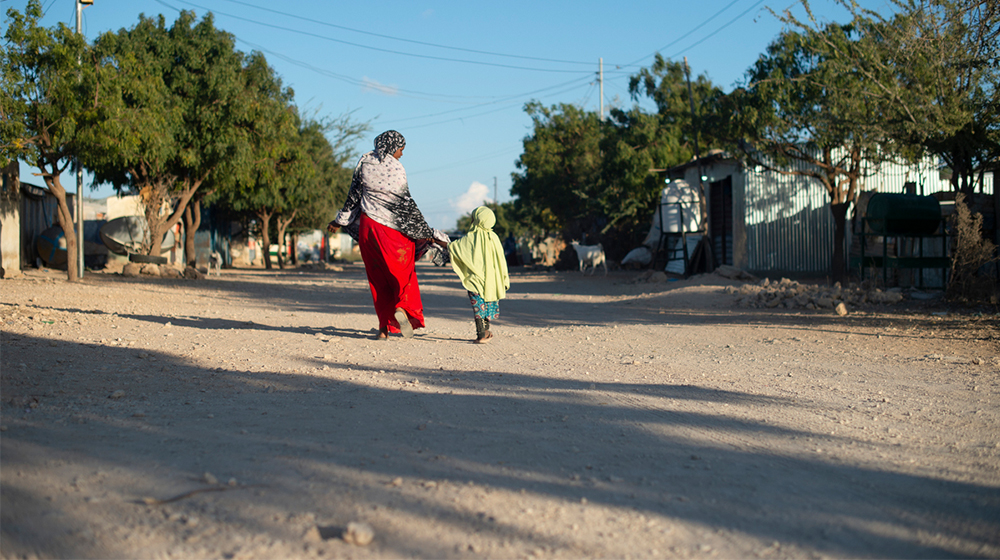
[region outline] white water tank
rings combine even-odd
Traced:
[[[669,182],[662,192],[659,211],[662,215],[662,231],[667,233],[696,232],[701,230],[700,223],[701,218],[698,191],[684,180],[676,179]],[[658,227],[661,224],[653,224]]]

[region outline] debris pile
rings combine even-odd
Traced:
[[[839,283],[829,286],[806,285],[786,278],[774,282],[766,278],[755,284],[745,284],[739,287],[726,286],[725,291],[736,296],[738,307],[751,308],[824,309],[838,310],[839,315],[846,314],[846,308],[856,308],[868,304],[896,304],[905,298],[901,288],[892,288],[886,291],[876,288],[852,284],[844,287]]]

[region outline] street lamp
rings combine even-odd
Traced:
[[[76,167],[77,191],[76,195],[77,201],[76,207],[77,229],[77,253],[76,257],[78,261],[78,277],[83,278],[85,269],[84,234],[84,213],[83,178],[82,167],[77,158]],[[94,0],[78,0],[76,3],[76,31],[78,35],[82,35],[82,10],[84,5],[92,5]],[[78,60],[78,65],[82,62]]]

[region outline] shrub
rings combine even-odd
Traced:
[[[972,303],[989,301],[996,304],[997,298],[996,279],[992,276],[989,265],[997,262],[996,245],[991,241],[983,237],[982,230],[983,217],[978,213],[972,214],[965,202],[965,194],[958,193],[955,202],[955,213],[950,220],[954,235],[951,272],[947,289],[947,296],[950,300]]]

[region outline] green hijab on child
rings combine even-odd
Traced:
[[[481,206],[473,212],[472,226],[467,235],[449,244],[448,248],[451,256],[452,267],[461,280],[464,287],[469,291],[479,295],[486,301],[497,301],[505,297],[506,290],[510,287],[509,274],[500,238],[492,230],[497,218],[492,210],[485,206]]]

